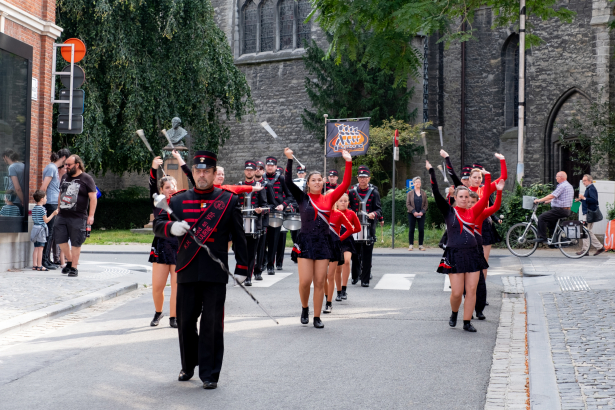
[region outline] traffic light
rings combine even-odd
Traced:
[[[85,74],[82,68],[75,64],[81,60],[84,56],[86,51],[85,45],[80,39],[69,39],[63,44],[54,44],[53,52],[52,73],[52,103],[59,104],[58,109],[59,113],[57,125],[57,129],[59,133],[68,134],[81,134],[83,131],[83,117],[84,109],[85,91],[78,88],[85,82]],[[66,66],[59,72],[55,72],[56,60],[56,52],[57,48],[61,48],[62,57],[71,64]],[[59,93],[60,95],[58,100],[55,99],[55,75],[59,76],[62,83],[66,88],[60,89]]]

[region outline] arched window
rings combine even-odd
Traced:
[[[502,50],[503,72],[504,80],[505,124],[506,128],[509,128],[518,126],[518,106],[519,70],[519,36],[513,33],[506,41]]]
[[[308,42],[311,38],[311,22],[305,23],[305,19],[307,18],[311,11],[311,6],[309,0],[298,0],[297,4],[298,6],[298,30],[297,47],[304,47],[304,42]]]
[[[293,41],[294,9],[294,0],[282,0],[279,5],[280,37],[280,49],[293,49]]]
[[[257,52],[257,36],[258,14],[257,7],[253,0],[249,0],[243,8],[243,54]]]
[[[260,47],[260,51],[273,51],[275,46],[275,8],[273,0],[267,0],[262,3],[260,11],[260,39],[261,43]]]

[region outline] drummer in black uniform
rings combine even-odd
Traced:
[[[372,259],[373,247],[376,240],[376,222],[380,220],[382,216],[380,197],[379,193],[375,186],[370,184],[370,171],[367,166],[363,165],[359,167],[357,176],[359,183],[349,190],[350,207],[357,215],[360,221],[367,221],[369,224],[369,241],[355,241],[356,252],[352,257],[352,285],[356,284],[360,277],[362,286],[368,288],[371,275]],[[367,215],[363,215],[362,206],[364,202]]]
[[[271,185],[273,192],[273,200],[270,204],[271,211],[275,210],[279,211],[283,211],[289,204],[292,196],[285,183],[284,178],[277,170],[277,159],[272,156],[267,157],[265,166],[266,172],[264,179]],[[277,247],[278,245],[281,228],[281,226],[276,228],[268,227],[267,232],[267,249],[266,253],[267,265],[267,272],[270,276],[275,274],[274,266]]]
[[[333,169],[330,169],[327,174],[328,178],[328,182],[326,184],[326,189],[325,191],[336,188],[338,184],[338,171]]]
[[[257,257],[253,275],[262,275],[262,272],[266,269],[265,248],[267,240],[267,232],[269,224],[269,218],[270,210],[268,209],[262,213],[262,226],[257,245]],[[263,178],[265,171],[265,165],[263,161],[256,161],[255,181],[262,185],[266,194],[267,202],[270,207],[273,202],[273,190],[267,179]]]
[[[286,245],[287,235],[288,232],[286,228],[282,227],[279,234],[275,260],[275,265],[277,270],[282,270],[283,268],[284,253]],[[293,212],[296,208],[295,202],[292,196],[288,199],[284,194],[284,198],[288,205],[285,209],[285,211]],[[284,169],[278,165],[277,172],[280,172],[281,177],[279,178],[284,178]]]
[[[243,206],[255,210],[252,212],[243,212],[242,215],[244,218],[248,216],[255,216],[257,217],[255,230],[253,234],[245,233],[248,253],[248,276],[244,283],[245,286],[252,286],[251,280],[253,274],[255,280],[262,280],[261,272],[255,271],[258,249],[259,235],[262,228],[262,218],[263,212],[267,206],[267,199],[265,190],[248,194],[242,194],[239,198],[239,206]],[[256,184],[255,175],[257,165],[255,161],[249,160],[245,162],[244,174],[245,180],[238,183],[238,185],[245,185],[252,186]],[[245,201],[250,194],[250,202],[248,205]]]
[[[217,154],[207,151],[197,151],[194,156],[192,171],[195,182],[195,187],[172,197],[169,204],[174,213],[183,222],[174,222],[166,212],[161,212],[153,221],[153,229],[156,236],[164,238],[178,238],[180,244],[177,256],[177,316],[182,368],[178,380],[186,381],[193,377],[195,367],[199,365],[199,376],[205,389],[216,389],[222,365],[224,349],[223,329],[224,325],[224,309],[228,276],[225,270],[209,256],[208,252],[197,245],[187,232],[190,228],[202,242],[207,244],[212,254],[228,268],[228,250],[227,245],[232,232],[236,259],[235,278],[240,282],[246,279],[248,272],[248,258],[242,217],[238,204],[238,196],[228,191],[213,187],[216,174]],[[184,219],[196,217],[199,219],[190,226]],[[197,320],[200,315],[200,335],[197,331]]]

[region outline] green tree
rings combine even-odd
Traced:
[[[422,65],[422,58],[419,52],[410,46],[411,39],[420,34],[433,34],[437,32],[442,36],[441,41],[468,40],[475,33],[472,26],[476,12],[479,8],[488,7],[494,10],[496,16],[492,27],[507,27],[518,23],[519,15],[519,2],[514,0],[318,0],[312,0],[313,11],[308,18],[314,17],[323,30],[332,34],[332,40],[326,56],[334,58],[337,64],[341,64],[343,56],[368,67],[388,70],[394,73],[396,85],[405,85],[409,75],[416,75]],[[571,22],[575,15],[557,0],[526,0],[526,6],[528,21],[526,28],[528,32],[527,47],[540,42],[539,36],[532,34],[532,22],[538,19],[545,20],[556,18],[564,22]],[[364,33],[372,33],[371,37],[365,38]]]
[[[336,64],[333,60],[325,58],[325,53],[313,40],[311,45],[306,50],[306,54],[303,58],[306,69],[311,76],[305,78],[305,89],[315,111],[304,109],[302,116],[303,123],[307,130],[318,137],[321,143],[324,139],[324,121],[323,114],[328,114],[331,119],[344,118],[371,117],[370,125],[375,126],[381,125],[385,119],[394,118],[401,121],[408,122],[414,118],[416,112],[408,113],[408,102],[412,95],[414,89],[393,88],[394,78],[390,71],[364,66],[345,57],[340,64]]]
[[[82,156],[90,171],[103,172],[139,171],[147,168],[151,157],[135,133],[136,129],[143,129],[153,148],[158,151],[160,147],[159,131],[164,127],[169,128],[172,117],[179,116],[192,135],[192,148],[217,151],[229,136],[229,130],[223,125],[224,117],[239,119],[251,108],[250,90],[243,74],[234,66],[232,53],[225,35],[215,24],[211,0],[59,0],[57,6],[56,23],[64,28],[62,39],[77,37],[84,41],[88,48],[86,56],[80,63],[86,74],[85,93],[84,132],[79,135],[54,135],[55,148],[67,146]]]

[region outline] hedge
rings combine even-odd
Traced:
[[[147,198],[125,199],[117,199],[99,198],[95,213],[95,221],[92,229],[98,229],[102,228],[109,229],[123,229],[142,228],[145,224],[149,223],[150,215],[152,212],[152,201]]]
[[[407,218],[406,197],[407,195],[404,188],[404,190],[396,190],[395,215],[396,224],[407,224],[408,216]],[[426,215],[425,214],[427,227],[431,227],[435,225],[437,227],[444,223],[443,217],[437,206],[433,197],[428,196],[428,207]],[[391,223],[392,219],[392,200],[391,191],[389,191],[389,195],[381,199],[382,210],[385,223]]]

